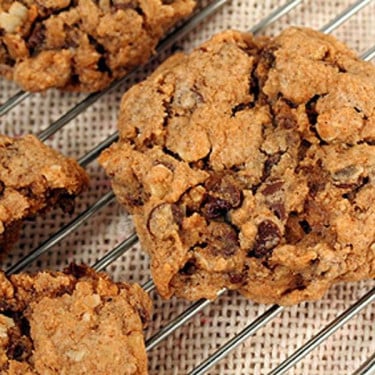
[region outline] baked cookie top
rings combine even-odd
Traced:
[[[84,374],[135,374],[139,375],[147,374],[147,360],[142,331],[151,313],[151,301],[145,292],[136,284],[114,283],[105,273],[97,273],[87,267],[73,265],[63,273],[42,271],[34,275],[28,274],[18,274],[7,277],[0,272],[0,372],[5,375]]]
[[[27,135],[21,138],[11,138],[0,134],[0,250],[9,248],[16,239],[23,220],[31,218],[54,206],[59,206],[66,212],[71,213],[74,208],[74,199],[88,186],[88,177],[84,169],[79,166],[76,160],[63,155],[39,141],[35,136]]]
[[[122,77],[133,68],[146,62],[154,50],[158,42],[171,26],[191,13],[195,4],[195,0],[97,0],[22,0],[16,1],[0,0],[0,74],[16,82],[26,91],[42,91],[52,87],[72,91],[94,92],[104,88],[111,82]]]
[[[332,37],[306,28],[291,27],[272,39],[258,38],[232,31],[217,35],[188,55],[178,54],[170,58],[148,79],[130,89],[123,97],[119,118],[120,141],[101,155],[100,161],[111,178],[115,194],[132,215],[143,247],[150,253],[153,278],[160,294],[167,298],[175,294],[193,300],[203,297],[214,298],[222,287],[238,290],[247,297],[259,302],[289,304],[320,298],[333,283],[375,277],[375,66],[361,60],[343,44]]]

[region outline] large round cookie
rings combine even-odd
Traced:
[[[289,28],[274,39],[254,39],[249,35],[229,31],[216,36],[188,55],[179,54],[169,59],[147,80],[129,90],[123,97],[119,121],[120,141],[102,154],[100,160],[112,180],[117,197],[133,216],[141,243],[151,256],[151,271],[158,290],[163,297],[179,296],[193,300],[203,297],[214,298],[222,287],[238,290],[247,297],[259,302],[289,304],[320,298],[333,283],[375,277],[375,67],[358,59],[355,54],[334,38],[306,28]]]
[[[40,91],[53,87],[68,90],[92,92],[102,89],[112,81],[123,76],[136,66],[145,63],[154,50],[158,41],[172,25],[192,12],[195,0],[96,0],[22,0],[18,1],[0,0],[0,74],[15,81],[27,91]]]

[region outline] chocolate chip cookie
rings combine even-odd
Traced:
[[[59,206],[67,213],[72,212],[74,207],[74,198],[88,186],[88,176],[75,160],[66,157],[45,145],[32,135],[28,135],[21,138],[11,138],[0,134],[0,251],[7,249],[17,240],[23,220],[32,218],[37,215],[54,206]]]
[[[69,374],[73,375],[84,374],[127,374],[142,375],[147,374],[147,358],[144,344],[143,329],[151,313],[151,302],[146,293],[136,284],[114,283],[103,273],[97,273],[87,267],[73,265],[64,272],[40,272],[35,275],[25,274],[18,274],[7,277],[0,272],[0,372],[5,375],[28,374],[38,375],[51,374]]]
[[[375,269],[375,66],[359,59],[356,54],[334,38],[306,28],[291,27],[274,38],[255,38],[251,35],[230,31],[219,34],[188,55],[178,54],[170,58],[147,80],[130,89],[123,97],[119,119],[120,141],[101,154],[100,161],[112,179],[113,188],[118,198],[132,215],[142,246],[151,256],[151,269],[156,286],[163,297],[168,298],[174,295],[194,300],[204,297],[212,299],[221,288],[235,289],[250,299],[265,303],[291,304],[320,298],[333,283],[374,278]]]
[[[122,77],[133,68],[146,62],[155,49],[156,45],[169,28],[191,13],[195,4],[195,0],[68,0],[22,0],[16,1],[0,0],[0,75],[15,81],[26,91],[42,91],[52,87],[72,91],[94,92],[104,88],[111,82]]]

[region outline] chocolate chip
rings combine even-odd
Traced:
[[[61,195],[58,195],[58,199],[57,199],[59,207],[61,208],[64,213],[73,214],[74,212],[75,205],[75,201],[74,196],[72,196],[66,193],[65,193]]]
[[[245,281],[245,275],[242,273],[229,272],[228,274],[229,280],[232,284],[237,284],[241,283]]]
[[[10,342],[6,353],[8,358],[13,360],[20,361],[24,361],[28,359],[32,353],[32,344],[29,338],[25,336],[21,336],[17,328],[12,328],[9,330]]]
[[[318,159],[313,167],[312,165],[304,166],[300,168],[296,168],[296,172],[298,173],[302,172],[307,178],[308,182],[309,194],[311,197],[315,197],[319,192],[325,189],[327,178],[328,180],[328,173],[323,167],[322,159]]]
[[[32,185],[28,185],[30,186],[25,186],[18,188],[18,192],[22,195],[28,199],[38,199],[38,195],[35,194]],[[52,192],[50,190],[49,192],[49,196],[52,196]]]
[[[172,204],[171,210],[172,208],[172,214],[175,221],[178,224],[179,228],[182,224],[183,220],[186,215],[184,213],[183,209],[179,206],[176,204]]]
[[[219,222],[211,222],[209,226],[209,234],[206,239],[207,243],[206,252],[210,252],[214,256],[223,257],[228,258],[233,256],[237,252],[239,248],[239,244],[238,235],[236,231],[232,225],[227,223]]]
[[[299,220],[299,224],[303,230],[305,234],[309,234],[312,230],[312,229],[309,223],[305,220],[301,220],[300,222]]]
[[[64,273],[73,275],[74,277],[78,279],[83,277],[87,275],[87,267],[84,265],[79,265],[74,263],[70,263],[68,267],[64,269]]]
[[[101,56],[98,60],[97,65],[99,71],[102,72],[107,73],[110,75],[112,74],[111,70],[107,64],[106,57],[105,58],[106,51],[105,47],[97,40],[94,37],[90,35],[88,37],[90,43]]]
[[[0,180],[0,197],[2,195],[5,189],[5,185],[3,181]]]
[[[129,205],[133,207],[142,206],[144,202],[142,198],[138,196],[139,197],[131,195],[126,195],[126,200],[129,204]]]
[[[248,252],[248,256],[259,258],[266,256],[271,254],[272,250],[280,243],[281,238],[281,234],[279,229],[276,224],[269,220],[264,220],[259,224],[258,229],[257,235],[255,241],[254,247]]]
[[[209,195],[227,202],[230,208],[236,208],[240,206],[242,202],[243,198],[240,183],[233,176],[229,175],[214,174],[206,181],[205,186],[207,191]]]
[[[277,152],[277,153],[270,155],[265,162],[264,166],[263,179],[267,178],[269,175],[273,167],[274,166],[278,164],[281,159],[282,153],[283,152]]]
[[[274,68],[276,58],[275,57],[275,53],[274,55],[275,49],[273,48],[267,48],[263,49],[260,55],[261,63],[265,65],[269,71],[273,66]]]
[[[15,360],[21,360],[25,349],[22,343],[18,343],[18,344],[10,346],[7,351],[7,356],[12,359]]]
[[[302,140],[299,147],[298,152],[298,160],[301,161],[304,159],[308,150],[311,146],[311,143],[308,141],[304,139],[302,139]]]
[[[111,76],[112,72],[108,65],[107,64],[106,58],[103,56],[101,56],[98,61],[97,65],[100,72],[107,73]]]
[[[210,196],[207,196],[207,198],[202,210],[203,215],[209,220],[217,218],[226,214],[232,206],[229,202],[222,199]]]
[[[261,191],[263,195],[267,196],[268,195],[272,195],[277,192],[280,191],[284,183],[283,181],[277,181],[265,185],[265,186],[262,191]]]
[[[180,269],[179,273],[183,275],[191,276],[192,275],[196,272],[197,268],[193,260],[190,260],[183,266],[184,267]]]
[[[261,89],[260,87],[262,83],[258,77],[254,68],[253,71],[251,73],[250,82],[249,93],[253,95],[253,101],[256,102],[258,101]]]
[[[242,192],[239,186],[236,185],[235,179],[230,176],[217,175],[213,175],[206,181],[205,186],[208,193],[203,201],[202,214],[208,219],[214,219],[225,215],[232,208],[236,208],[240,206],[243,199]]]
[[[31,33],[28,39],[27,43],[28,47],[30,50],[31,55],[37,51],[39,50],[42,45],[45,38],[45,26],[42,24],[38,23],[34,28]]]
[[[320,97],[320,95],[315,95],[306,103],[305,108],[306,114],[310,123],[310,125],[316,125],[317,121],[318,114],[316,110],[316,104],[318,100]]]
[[[270,208],[278,219],[283,221],[286,217],[286,212],[284,204],[279,202],[275,202],[277,203],[272,203],[270,206]]]
[[[20,324],[19,322],[21,332],[23,335],[30,336],[30,325],[29,320],[22,316],[20,319]]]
[[[227,226],[228,230],[224,231],[218,235],[216,235],[215,240],[219,243],[220,249],[221,254],[227,257],[233,256],[237,251],[239,247],[238,236],[236,232],[228,225]]]

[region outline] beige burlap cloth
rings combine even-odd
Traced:
[[[374,281],[334,286],[322,301],[311,303],[305,303],[286,309],[279,315],[211,369],[209,374],[266,374],[273,368],[374,286]],[[186,374],[266,310],[266,306],[255,304],[234,293],[228,293],[207,307],[149,353],[149,374]],[[93,263],[132,233],[132,221],[116,202],[103,209],[31,265],[30,270],[45,268],[60,269],[71,261]],[[328,339],[291,370],[289,374],[350,374],[375,352],[374,332],[375,308],[373,303]],[[119,101],[125,87],[105,96],[58,132],[46,142],[68,155],[79,158],[115,131]],[[84,95],[66,94],[51,90],[45,94],[33,95],[5,116],[0,118],[0,131],[8,135],[15,135],[39,132],[77,103]],[[187,51],[217,32],[229,28],[248,30],[274,9],[282,5],[282,1],[233,0],[189,34],[184,40],[178,42],[177,47]],[[311,1],[305,1],[262,33],[273,34],[289,25],[304,25],[319,29],[350,5],[351,1]],[[55,209],[45,217],[26,224],[21,240],[1,267],[5,269],[36,247],[69,220]],[[332,33],[359,52],[365,51],[375,44],[375,0]],[[149,279],[148,260],[137,245],[106,268],[116,280],[128,280],[143,283]],[[154,318],[146,332],[148,338],[161,327],[186,309],[190,304],[180,300],[163,301],[153,292],[154,308]],[[76,213],[83,211],[109,190],[109,183],[101,168],[95,162],[86,167],[91,176],[91,189],[77,200]],[[2,103],[18,89],[12,84],[0,79],[0,102]],[[154,63],[145,72],[154,68]]]

